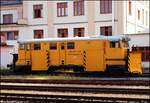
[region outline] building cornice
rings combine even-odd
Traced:
[[[23,3],[23,0],[1,0],[0,2],[0,6],[10,6],[19,5]]]

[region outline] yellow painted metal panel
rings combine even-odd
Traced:
[[[27,58],[26,59],[27,55],[25,50],[19,50],[18,61],[17,59],[16,65],[26,65],[27,63],[28,60],[29,62],[29,58]]]
[[[25,59],[25,50],[19,50],[18,54],[19,52],[18,59]]]
[[[39,71],[43,70],[43,71],[48,69],[47,65],[46,61],[47,63],[46,58],[46,51],[38,50],[34,51],[32,51],[32,70],[34,71],[38,71],[39,69]]]
[[[107,59],[106,64],[111,65],[125,65],[125,60],[108,60]]]
[[[106,58],[109,59],[123,59],[125,56],[125,50],[122,48],[107,48],[106,51]]]
[[[86,70],[89,71],[105,71],[105,65],[104,56],[104,52],[103,51],[98,49],[99,50],[89,50],[86,52],[87,56],[86,63]]]
[[[50,65],[59,65],[60,64],[59,59],[59,51],[55,50],[51,50],[50,53]]]
[[[68,50],[66,54],[66,64],[70,64],[79,65],[83,65],[83,56],[81,51],[79,50]]]

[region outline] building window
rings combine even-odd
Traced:
[[[34,38],[43,38],[43,30],[34,30]]]
[[[0,31],[1,37],[2,42],[3,41],[10,40],[17,40],[18,38],[18,31],[2,31],[1,33]]]
[[[140,20],[140,10],[138,10],[138,20]]]
[[[100,13],[103,14],[112,13],[112,0],[100,0]]]
[[[144,26],[144,9],[142,9],[142,22]]]
[[[63,16],[67,16],[68,15],[67,12],[67,2],[63,2],[61,3],[57,3],[57,16],[59,17]]]
[[[0,39],[1,37],[0,42],[0,46],[2,46],[6,45],[6,40],[5,33],[4,32],[0,32]]]
[[[74,12],[74,16],[77,16],[84,15],[84,0],[77,0],[73,2]]]
[[[133,51],[141,51],[142,53],[142,61],[146,61],[144,62],[148,61],[149,63],[150,59],[150,47],[146,46],[148,47],[134,47],[133,45],[132,50]]]
[[[100,27],[100,35],[109,36],[113,35],[112,34],[112,26],[103,26],[105,27]]]
[[[148,14],[146,10],[146,26],[148,26]]]
[[[4,15],[3,16],[3,24],[6,24],[13,23],[13,15],[11,14],[6,14]]]
[[[42,18],[42,13],[43,5],[41,4],[39,5],[33,5],[34,14],[34,18]]]
[[[7,32],[7,40],[13,40],[13,32]]]
[[[128,7],[129,5],[128,9],[129,11],[129,15],[132,15],[132,4],[131,0],[128,1]]]
[[[84,28],[74,28],[74,37],[84,37]]]
[[[58,37],[68,37],[68,29],[58,29]]]
[[[1,32],[0,33],[1,41],[1,45],[6,44],[6,40],[17,40],[18,38],[18,31],[3,31]]]
[[[17,40],[18,38],[18,31],[8,31],[10,32],[6,32],[7,36],[7,40]]]

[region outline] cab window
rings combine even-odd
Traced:
[[[20,44],[19,46],[19,50],[25,50],[25,45],[24,44]]]
[[[50,43],[50,49],[52,50],[56,50],[57,48],[57,43]]]
[[[65,47],[64,43],[61,43],[61,49],[62,51]]]
[[[30,44],[26,44],[26,49],[27,51],[30,50]]]
[[[40,50],[41,48],[41,44],[34,44],[34,50]]]
[[[67,49],[74,49],[75,47],[75,43],[73,42],[68,42],[67,45]]]
[[[128,42],[123,42],[123,47],[128,48],[129,46]]]
[[[110,48],[120,48],[119,42],[113,42],[115,41],[111,42],[110,43]]]

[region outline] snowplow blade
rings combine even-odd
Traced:
[[[129,53],[128,67],[128,71],[131,73],[142,74],[141,60],[141,52],[136,52],[138,51],[134,52],[133,51]]]

